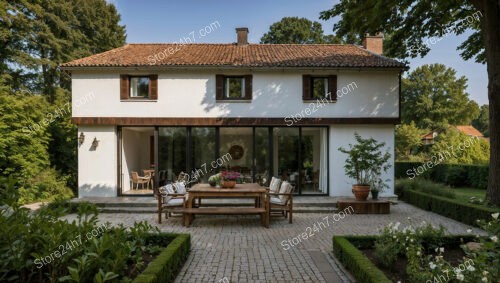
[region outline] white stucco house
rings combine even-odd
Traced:
[[[241,172],[246,182],[266,182],[271,175],[287,179],[295,185],[295,192],[300,195],[351,196],[351,181],[346,177],[343,169],[345,156],[337,149],[354,141],[354,132],[383,141],[393,153],[394,147],[394,126],[400,122],[400,89],[401,73],[407,68],[403,63],[382,56],[382,35],[366,36],[363,46],[342,45],[249,44],[247,40],[248,28],[237,28],[237,43],[223,44],[130,44],[99,54],[69,62],[60,66],[72,76],[73,122],[78,125],[78,175],[79,197],[92,196],[120,196],[138,192],[152,194],[152,190],[135,190],[131,172],[143,175],[143,170],[153,170],[154,178],[149,189],[175,179],[180,172],[187,172],[194,181],[205,181],[215,172],[228,169]],[[393,195],[393,166],[385,177],[391,180],[389,189],[384,195]]]

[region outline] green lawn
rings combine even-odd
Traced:
[[[465,187],[460,187],[462,188],[453,188],[452,191],[456,194],[457,198],[457,199],[461,199],[467,201],[471,198],[469,197],[474,197],[484,199],[486,196],[486,192],[487,191],[478,189]]]

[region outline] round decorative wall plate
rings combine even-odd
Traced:
[[[242,158],[244,154],[244,150],[242,146],[238,145],[234,145],[230,147],[229,152],[233,160],[238,160]]]

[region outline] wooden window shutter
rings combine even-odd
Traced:
[[[328,77],[328,92],[331,94],[330,99],[333,100],[337,100],[337,76],[335,75],[331,75],[329,76]]]
[[[149,99],[153,100],[157,100],[158,98],[158,75],[150,75],[149,78],[150,82],[149,93]]]
[[[311,82],[311,76],[309,75],[303,75],[303,92],[302,96],[303,100],[308,100],[312,99]]]
[[[244,76],[245,84],[245,99],[248,100],[252,100],[252,93],[253,89],[252,88],[252,84],[253,76],[251,75],[246,75]]]
[[[129,97],[129,76],[127,75],[121,75],[120,78],[120,99],[123,100],[128,99]]]
[[[224,76],[222,75],[216,75],[216,100],[221,100],[223,99],[224,91]]]

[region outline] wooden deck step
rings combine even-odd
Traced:
[[[261,214],[266,212],[265,208],[242,207],[222,207],[220,208],[181,208],[173,210],[173,212],[192,214],[203,214],[224,215],[233,215],[256,214]]]

